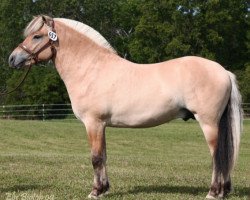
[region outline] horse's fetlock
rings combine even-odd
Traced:
[[[110,187],[110,185],[108,181],[104,184],[103,185],[103,191],[104,193],[108,191]]]
[[[232,193],[232,186],[231,181],[228,181],[224,183],[223,188],[224,189],[223,192],[224,190],[223,197],[227,196],[231,191]]]
[[[210,188],[210,192],[209,192],[211,196],[214,196],[215,197],[219,195],[221,191],[221,183],[216,183],[212,184],[212,186]]]

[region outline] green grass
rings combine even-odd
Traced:
[[[111,185],[110,194],[103,199],[145,200],[154,199],[204,199],[208,191],[211,177],[211,158],[201,130],[196,122],[187,122],[175,121],[165,125],[149,129],[107,129],[108,172]],[[36,196],[45,199],[53,195],[55,199],[76,199],[81,200],[86,198],[92,187],[93,173],[89,153],[89,148],[84,127],[80,122],[58,121],[7,121],[1,120],[0,125],[0,199],[14,199],[25,195],[29,197]],[[245,120],[239,160],[233,175],[234,193],[230,195],[228,199],[248,199],[250,194],[250,122]]]

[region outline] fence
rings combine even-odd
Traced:
[[[35,120],[39,120],[60,119],[76,119],[73,113],[71,106],[71,104],[43,104],[39,105],[4,105],[0,106],[0,119],[19,119],[26,120],[24,119]],[[244,117],[246,118],[250,118],[250,103],[243,103],[242,105],[244,112]]]
[[[74,116],[71,106],[71,104],[42,104],[38,105],[2,105],[0,108],[0,118],[3,119],[20,119],[24,120],[25,119],[34,120],[38,120],[59,119],[66,119],[64,118],[71,119],[76,119]]]

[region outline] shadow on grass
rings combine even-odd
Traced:
[[[25,185],[16,185],[4,188],[0,188],[0,192],[20,192],[30,190],[34,190],[38,189],[40,190],[45,189],[51,187],[51,185],[47,185],[31,184],[27,184]]]
[[[144,186],[140,185],[142,186],[135,186],[134,188],[127,191],[119,192],[110,193],[108,196],[110,197],[114,196],[121,196],[130,194],[135,195],[142,193],[155,194],[159,193],[160,194],[173,194],[177,193],[182,194],[190,194],[195,196],[201,194],[208,192],[208,188],[202,187],[181,186],[165,185],[150,185]]]
[[[195,196],[204,194],[203,195],[205,196],[209,190],[209,188],[207,187],[203,187],[183,186],[163,185],[151,185],[147,186],[137,186],[130,190],[126,192],[122,192],[112,193],[108,195],[111,196],[119,196],[131,194],[137,195],[135,194],[145,193],[158,194],[156,193],[165,194],[187,194]],[[242,188],[238,188],[229,196],[247,197],[250,199],[250,188],[244,187]]]
[[[132,194],[145,193],[181,193],[186,194],[199,195],[199,194],[208,192],[208,188],[202,187],[181,186],[166,185],[151,185],[147,186],[137,186],[133,189],[128,192]]]
[[[233,191],[233,195],[236,195],[240,197],[248,197],[247,200],[250,200],[250,188],[249,187],[237,188],[239,187],[235,188],[234,193]]]

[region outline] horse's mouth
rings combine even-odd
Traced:
[[[24,66],[25,66],[26,60],[24,60],[20,62],[14,66],[12,67],[18,69],[19,69]]]
[[[18,69],[22,68],[23,67],[29,66],[33,64],[33,60],[31,59],[27,59],[29,60],[24,60],[20,62],[14,66],[13,67],[13,68]]]

